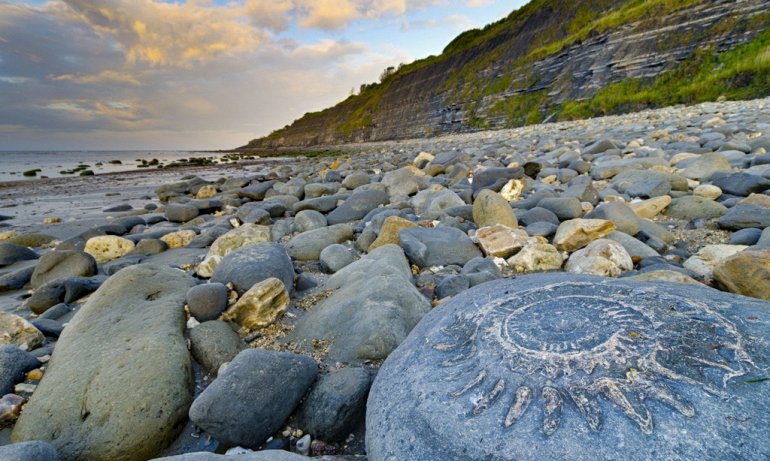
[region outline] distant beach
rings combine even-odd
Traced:
[[[136,150],[134,151],[0,151],[0,182],[32,179],[44,177],[51,178],[71,176],[88,175],[87,170],[96,174],[120,172],[141,169],[157,169],[172,165],[229,163],[230,161],[226,154],[199,151],[173,150],[154,151],[148,150]]]

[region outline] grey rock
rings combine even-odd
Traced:
[[[582,184],[575,184],[570,186],[562,192],[561,197],[573,197],[582,202],[588,202],[595,206],[598,202],[598,193],[591,183],[586,183]]]
[[[535,223],[542,222],[550,223],[558,226],[560,222],[559,217],[552,211],[548,209],[540,207],[534,207],[521,214],[519,218],[520,223],[525,226],[528,226]]]
[[[198,208],[192,205],[177,203],[171,203],[167,205],[165,215],[168,220],[172,222],[183,223],[191,220],[198,216],[200,212]]]
[[[304,210],[313,210],[324,213],[328,212],[336,208],[339,201],[347,199],[350,194],[337,194],[339,195],[326,196],[304,200],[298,202],[293,205],[294,212],[298,212]]]
[[[750,246],[756,244],[759,240],[762,234],[762,229],[754,228],[746,228],[738,231],[734,233],[730,236],[729,244],[734,245],[746,245]]]
[[[63,327],[62,323],[52,319],[38,319],[31,320],[32,325],[36,328],[42,333],[46,336],[51,337],[59,337],[63,331]]]
[[[452,297],[470,288],[470,277],[466,275],[452,275],[442,280],[436,287],[436,295],[437,299],[443,299],[448,297]]]
[[[345,188],[352,190],[364,185],[369,184],[370,178],[368,173],[362,172],[352,172],[345,177],[341,184]]]
[[[0,348],[0,395],[12,393],[15,385],[23,380],[26,373],[42,365],[35,357],[28,352],[12,345],[2,345]]]
[[[191,351],[194,359],[207,371],[215,376],[222,364],[229,362],[246,346],[236,331],[225,322],[217,320],[202,322],[190,331],[190,337]]]
[[[189,416],[192,421],[227,446],[240,446],[256,449],[278,430],[298,404],[317,376],[317,366],[311,358],[295,354],[255,349],[248,349],[239,353],[220,375],[206,388],[190,407]]]
[[[388,192],[390,196],[410,196],[427,187],[428,181],[425,176],[419,176],[407,167],[385,173],[382,179],[381,183],[387,186]]]
[[[618,142],[611,139],[604,138],[599,140],[587,147],[582,151],[583,155],[596,155],[607,151],[613,149],[619,149],[620,145]]]
[[[438,219],[449,209],[458,206],[467,205],[454,191],[448,189],[444,189],[437,191],[428,189],[419,192],[413,197],[411,201],[416,213],[425,219]]]
[[[236,214],[242,223],[259,224],[271,224],[271,216],[269,212],[261,207],[261,202],[250,202],[241,206]]]
[[[707,199],[703,197],[691,195],[693,196],[685,196],[673,199],[671,204],[665,209],[665,214],[671,218],[685,220],[691,220],[697,218],[711,219],[720,217],[728,211],[725,206],[712,200]]]
[[[337,224],[330,226],[313,230],[302,233],[292,238],[286,245],[286,250],[291,257],[295,260],[318,260],[323,249],[330,245],[347,241],[353,239],[353,230],[351,224]]]
[[[90,255],[81,251],[71,250],[57,250],[45,254],[40,258],[31,278],[31,284],[32,288],[37,288],[48,282],[65,277],[72,277],[79,276],[88,277],[97,273],[97,264],[94,258]]]
[[[73,302],[98,289],[107,278],[104,276],[94,276],[92,277],[72,277],[57,279],[47,283],[35,290],[30,298],[26,299],[25,306],[31,309],[34,314],[41,314],[51,307],[62,302],[67,303]]]
[[[241,188],[236,192],[239,197],[248,199],[256,201],[260,201],[264,199],[267,192],[273,187],[274,181],[268,181],[262,182],[253,183],[246,187]]]
[[[321,266],[325,271],[333,273],[352,263],[354,260],[353,252],[345,246],[340,244],[333,244],[323,249],[319,255],[319,259]]]
[[[684,167],[681,174],[687,178],[701,180],[709,180],[715,173],[724,171],[729,172],[731,168],[728,161],[721,153],[714,152],[704,154],[690,161],[685,160],[679,165]]]
[[[537,222],[529,225],[525,228],[526,231],[529,236],[538,236],[549,237],[555,234],[558,228],[559,227],[555,224],[547,222]]]
[[[622,245],[631,257],[641,258],[658,256],[658,253],[652,248],[634,237],[625,233],[618,231],[614,231],[605,238],[613,240]]]
[[[770,208],[765,208],[751,204],[739,205],[729,209],[730,210],[719,219],[718,223],[721,228],[732,230],[738,230],[746,228],[765,228],[770,226]]]
[[[427,267],[454,264],[463,265],[473,258],[483,256],[478,248],[465,233],[457,229],[449,227],[425,228],[415,227],[403,229],[399,232],[400,244],[411,261],[421,267]]]
[[[545,209],[550,211],[557,216],[559,220],[567,220],[581,217],[583,213],[580,201],[576,198],[572,197],[560,197],[556,198],[543,198],[536,207]]]
[[[629,170],[619,174],[612,179],[611,184],[614,189],[621,193],[626,193],[631,189],[643,187],[638,184],[650,182],[667,182],[671,185],[670,190],[681,191],[689,191],[687,179],[683,176],[655,171],[643,170]]]
[[[140,265],[124,269],[111,278],[80,308],[59,340],[44,376],[15,426],[12,437],[14,441],[43,440],[51,442],[65,460],[80,458],[137,460],[150,458],[174,439],[184,424],[186,411],[192,397],[190,385],[192,376],[189,355],[183,334],[185,318],[183,307],[185,293],[195,282],[181,271],[162,266]]]
[[[195,286],[189,289],[186,295],[187,304],[191,315],[200,322],[204,322],[218,318],[221,313],[227,308],[228,302],[228,290],[224,284],[215,282]]]
[[[761,248],[770,248],[770,227],[766,227],[762,232],[760,236],[760,237],[756,243],[757,246]]]
[[[211,281],[225,284],[232,283],[236,291],[241,295],[257,283],[271,277],[277,278],[283,282],[286,289],[290,294],[293,290],[294,269],[288,254],[282,245],[275,243],[259,243],[242,247],[225,256],[212,274]]]
[[[712,180],[712,184],[722,189],[723,193],[739,196],[747,196],[752,193],[760,193],[766,190],[770,189],[770,179],[755,175],[741,172],[717,177]]]
[[[14,271],[0,276],[0,293],[10,291],[21,289],[30,281],[35,268],[34,266]]]
[[[33,260],[38,258],[38,254],[34,251],[24,246],[11,243],[0,242],[0,266],[6,266],[11,265],[19,261],[28,260]]]
[[[326,227],[328,223],[326,217],[321,213],[317,211],[308,209],[300,211],[294,216],[294,227],[297,232],[302,233],[309,231]]]
[[[514,460],[529,459],[689,459],[712,460],[752,458],[770,452],[765,429],[770,421],[770,387],[748,385],[766,376],[770,343],[758,340],[770,326],[768,303],[693,285],[623,281],[570,274],[528,275],[489,283],[467,291],[430,312],[383,364],[369,394],[366,427],[367,456],[372,461],[411,459],[445,461],[476,459]],[[722,424],[727,414],[751,419],[748,424]]]
[[[413,285],[409,265],[400,248],[391,244],[377,248],[369,254],[333,275],[325,285],[326,289],[336,290],[331,296],[320,303],[309,313],[299,320],[294,331],[287,335],[287,341],[312,349],[312,340],[319,339],[330,341],[331,345],[327,356],[329,360],[353,363],[384,359],[404,338],[430,308],[430,303]]]
[[[378,190],[360,190],[355,192],[339,206],[327,215],[327,220],[330,225],[339,224],[357,220],[363,218],[368,212],[377,207],[389,203],[389,197],[386,192]]]
[[[654,179],[635,183],[625,191],[631,197],[649,198],[667,195],[671,192],[671,185],[669,181],[664,179]]]
[[[161,458],[157,458],[153,461],[307,461],[308,457],[279,449],[271,449],[257,451],[250,453],[234,455],[219,455],[207,452],[189,453],[180,455]],[[325,459],[327,457],[322,457],[317,461],[335,461],[337,458],[329,460]]]
[[[632,209],[624,203],[618,202],[608,202],[602,204],[586,215],[586,218],[593,219],[603,219],[611,221],[615,224],[618,230],[630,235],[635,235],[639,230],[639,219]]]
[[[4,461],[60,461],[55,447],[49,443],[42,441],[30,441],[0,446],[0,459]]]
[[[141,239],[135,246],[131,253],[136,254],[150,255],[162,253],[168,249],[168,244],[160,239]]]
[[[331,372],[321,377],[315,385],[297,412],[298,426],[317,439],[332,442],[344,441],[364,416],[367,395],[372,381],[370,373],[361,368],[343,368]]]
[[[304,186],[304,197],[308,199],[320,197],[326,195],[332,195],[338,192],[340,188],[340,183],[334,182],[329,183],[309,183]]]

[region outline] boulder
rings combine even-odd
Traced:
[[[770,301],[770,250],[763,249],[761,250],[749,250],[740,252],[721,261],[714,268],[713,272],[714,280],[725,290],[734,293]]]
[[[282,281],[273,277],[271,277],[256,283],[247,291],[223,314],[222,320],[231,321],[240,326],[239,334],[246,336],[254,331],[271,325],[285,313],[289,306],[289,295]]]
[[[211,281],[225,284],[232,283],[235,289],[239,294],[243,294],[257,283],[272,277],[279,279],[284,285],[287,291],[293,291],[294,270],[291,259],[282,245],[275,243],[258,243],[240,248],[224,257],[211,276]]]
[[[483,189],[476,197],[473,204],[473,220],[479,228],[501,224],[513,228],[518,227],[518,221],[508,201],[499,194],[488,189]]]
[[[122,257],[129,253],[134,249],[135,245],[133,241],[118,236],[108,235],[89,238],[86,243],[84,252],[93,256],[97,263],[100,264]]]
[[[764,422],[769,421],[770,387],[763,385],[770,354],[770,345],[761,339],[770,328],[770,313],[767,303],[694,285],[629,281],[568,274],[537,274],[491,282],[466,291],[430,312],[380,368],[368,398],[366,422],[367,457],[372,461],[397,460],[446,461],[477,459],[511,460],[566,459],[581,461],[608,459],[658,459],[743,459],[769,452]],[[723,424],[726,415],[741,415],[753,423]]]
[[[458,229],[450,227],[443,227],[429,228],[415,227],[403,229],[399,232],[400,244],[406,254],[412,262],[420,267],[427,267],[454,264],[463,265],[470,260],[483,255],[470,238],[463,232]]]
[[[328,360],[355,363],[384,359],[404,338],[430,308],[430,303],[412,284],[409,266],[400,248],[394,245],[385,245],[339,271],[329,279],[324,288],[336,290],[331,296],[315,306],[313,310],[299,320],[294,331],[285,337],[287,341],[311,350],[314,341],[321,340],[330,342],[327,356]]]
[[[383,191],[374,189],[360,189],[355,192],[339,206],[326,216],[329,225],[339,224],[358,220],[364,217],[372,210],[378,207],[389,203],[389,197],[387,193]]]
[[[240,446],[257,449],[282,426],[316,378],[317,366],[311,358],[295,354],[255,349],[248,349],[239,353],[217,378],[195,400],[189,411],[189,417],[197,425],[227,446]]]
[[[323,249],[333,244],[341,243],[353,239],[353,227],[349,224],[337,224],[334,225],[301,233],[292,238],[285,246],[288,253],[294,260],[318,260]]]
[[[0,311],[0,346],[11,345],[19,348],[24,351],[31,351],[43,343],[45,338],[42,333],[27,320],[19,316],[5,312]]]
[[[165,215],[169,222],[183,223],[191,220],[198,216],[200,212],[198,208],[192,205],[179,203],[171,203],[167,205]]]
[[[6,266],[11,265],[19,261],[28,260],[33,260],[38,258],[38,254],[34,251],[24,246],[5,242],[0,242],[0,266]]]
[[[32,274],[31,283],[32,288],[37,288],[48,282],[61,278],[79,276],[89,277],[97,273],[97,264],[95,258],[89,254],[83,252],[72,250],[57,250],[45,254],[40,259]]]
[[[572,252],[585,246],[595,240],[605,237],[616,229],[615,224],[609,220],[595,219],[572,219],[564,222],[560,224],[553,241],[554,246],[558,249],[563,251]]]
[[[184,424],[187,409],[192,399],[190,359],[184,336],[185,314],[183,309],[185,292],[194,284],[193,279],[179,270],[153,265],[137,265],[122,270],[109,279],[79,310],[60,337],[44,376],[15,426],[12,437],[14,441],[43,440],[52,443],[64,459],[82,459],[143,460],[151,457],[175,439]]]
[[[716,245],[707,245],[701,248],[697,253],[686,260],[683,265],[687,269],[698,276],[709,281],[713,276],[713,270],[721,261],[746,249],[747,247],[743,245],[730,245],[718,244]]]
[[[770,227],[770,208],[767,208],[752,204],[738,205],[732,208],[719,219],[718,223],[721,228],[732,230],[738,230],[746,228],[763,228]]]
[[[225,321],[214,320],[204,322],[191,329],[189,334],[192,356],[209,374],[216,375],[223,364],[230,361],[242,350],[247,348],[240,336]]]
[[[631,257],[622,245],[613,240],[607,239],[600,239],[592,242],[585,247],[573,253],[569,258],[565,266],[565,271],[578,274],[599,275],[599,276],[616,277],[623,273],[633,269],[633,263]]]

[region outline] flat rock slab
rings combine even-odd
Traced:
[[[187,410],[191,402],[191,363],[184,337],[185,317],[183,309],[186,291],[195,284],[192,278],[178,270],[155,265],[138,265],[121,270],[100,287],[78,312],[60,337],[44,377],[26,407],[13,432],[13,441],[42,440],[51,442],[64,460],[79,459],[143,460],[151,457],[174,439],[186,420]]]
[[[373,385],[367,407],[367,454],[371,461],[418,459],[424,461],[481,459],[510,460],[568,459],[573,460],[624,459],[710,460],[725,459],[761,459],[770,456],[767,428],[770,423],[770,388],[766,380],[770,366],[770,303],[689,285],[624,281],[566,274],[539,274],[487,283],[466,291],[429,313],[384,363]]]

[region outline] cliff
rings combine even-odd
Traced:
[[[559,0],[534,0],[507,17],[484,28],[464,32],[447,45],[442,54],[419,60],[385,74],[381,82],[362,86],[361,93],[323,111],[308,114],[264,138],[252,140],[245,148],[297,147],[431,136],[447,133],[491,129],[633,111],[653,107],[726,98],[743,99],[770,95],[770,0],[581,0],[566,2]]]

